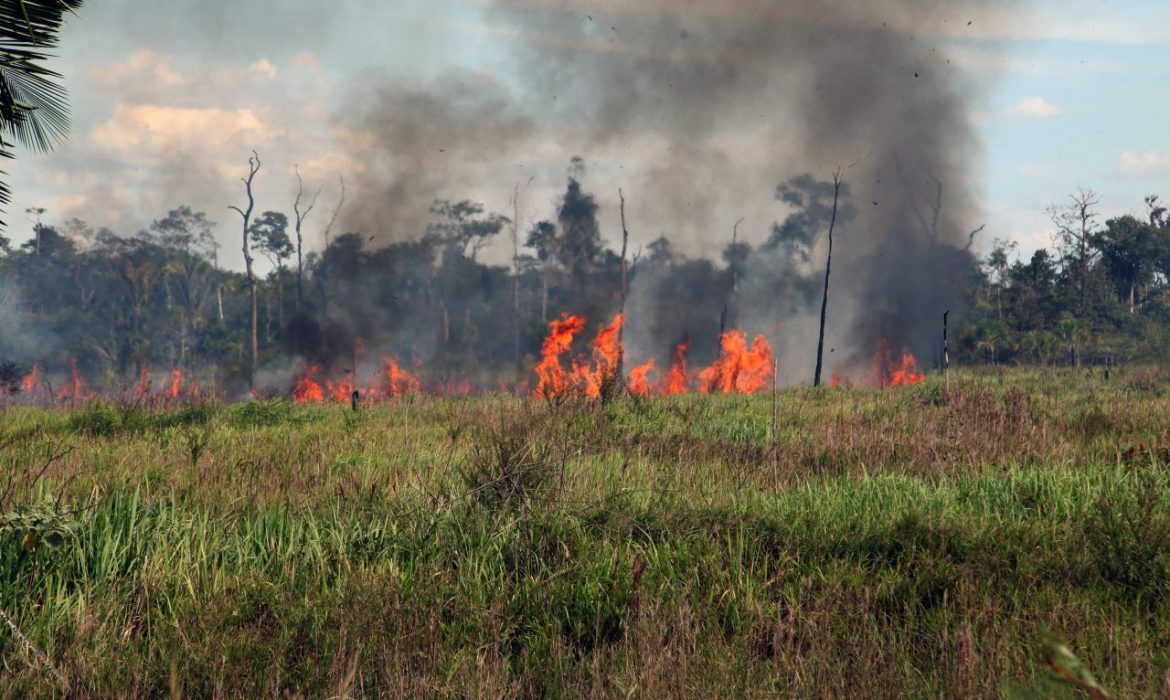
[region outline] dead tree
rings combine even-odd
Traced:
[[[345,182],[343,177],[339,177],[340,193],[339,199],[330,220],[323,233],[324,246],[319,270],[320,280],[319,290],[322,304],[322,327],[326,332],[322,333],[323,354],[327,353],[328,323],[329,314],[328,309],[328,294],[327,290],[328,274],[328,250],[331,244],[331,233],[345,202],[346,194]]]
[[[249,238],[251,218],[254,208],[253,180],[261,167],[261,160],[254,149],[249,161],[249,175],[241,180],[244,184],[248,202],[246,210],[231,204],[229,208],[242,215],[242,246],[250,295],[251,309],[249,369],[248,378],[250,391],[254,392],[258,353],[258,291],[253,266],[253,260]]]
[[[513,211],[511,234],[513,249],[513,256],[512,260],[513,266],[512,274],[514,355],[517,371],[521,370],[522,362],[521,327],[519,241],[518,243],[519,214],[518,209],[519,184],[515,185],[512,201]]]
[[[620,215],[622,230],[621,268],[620,287],[620,312],[623,317],[623,323],[618,332],[618,354],[616,371],[619,378],[623,377],[624,351],[623,339],[625,325],[624,321],[628,294],[628,276],[627,259],[629,236],[625,214],[625,201],[623,191],[619,187]]]
[[[720,317],[720,337],[726,332],[726,324],[731,304],[738,295],[739,283],[738,275],[739,271],[736,259],[732,257],[729,261],[732,273],[732,285],[723,305]],[[735,222],[733,229],[733,236],[731,249],[733,257],[737,254],[736,248],[738,243],[738,228],[746,218],[741,218]]]
[[[833,245],[833,238],[838,209],[839,194],[843,182],[841,170],[839,168],[834,174],[833,182],[834,188],[834,197],[832,214],[828,234],[828,251],[819,328],[816,364],[814,378],[814,387],[819,387],[821,382],[823,363],[823,352],[831,269],[831,260]]]
[[[306,209],[302,211],[301,206],[304,190],[302,177],[299,171],[299,167],[295,167],[298,186],[297,194],[294,203],[297,264],[296,287],[296,307],[299,312],[303,305],[303,248],[302,225],[312,211],[322,190],[320,186],[313,196]]]
[[[1048,213],[1057,230],[1064,250],[1070,250],[1075,257],[1079,276],[1079,290],[1078,317],[1083,317],[1086,311],[1088,275],[1094,252],[1091,244],[1095,234],[1094,221],[1100,216],[1095,209],[1103,198],[1091,189],[1079,189],[1077,193],[1071,195],[1069,204],[1063,206],[1053,205],[1048,208]]]

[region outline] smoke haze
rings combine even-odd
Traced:
[[[570,7],[550,0],[494,0],[484,10],[489,26],[512,39],[511,68],[517,82],[509,89],[490,76],[453,76],[420,90],[382,84],[347,123],[363,136],[351,157],[367,165],[357,182],[359,205],[346,221],[352,227],[395,239],[421,231],[432,198],[474,197],[487,180],[530,174],[554,189],[564,176],[539,170],[553,154],[586,156],[608,239],[616,237],[616,188],[622,185],[630,202],[627,214],[639,245],[665,233],[681,251],[713,258],[730,242],[732,222],[747,216],[740,239],[760,244],[800,200],[778,201],[777,185],[804,171],[825,182],[840,167],[854,215],[838,219],[829,338],[840,364],[858,367],[880,339],[930,358],[943,311],[958,310],[971,232],[981,224],[976,185],[980,151],[970,118],[983,88],[950,60],[945,37],[959,37],[977,22],[983,31],[1001,9],[1018,3],[885,0],[881,2],[664,0],[631,4],[608,0]],[[747,272],[735,318],[750,331],[784,328],[770,334],[783,356],[804,362],[814,344],[820,285],[807,284],[823,272],[825,216],[803,224],[815,228]],[[631,302],[631,351],[664,357],[668,340],[647,332],[664,303],[655,275],[637,277]],[[694,330],[713,323],[705,314]]]

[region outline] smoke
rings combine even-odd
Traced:
[[[392,81],[379,81],[371,93],[367,84],[356,103],[358,110],[344,116],[353,160],[362,166],[356,178],[354,204],[343,211],[342,230],[366,232],[382,242],[410,239],[422,233],[431,219],[430,210],[435,199],[476,198],[478,185],[536,134],[535,121],[523,113],[519,104],[499,85],[482,76],[452,73],[427,85],[405,86]]]
[[[409,239],[423,231],[432,199],[482,196],[489,181],[550,170],[550,158],[578,152],[590,158],[591,178],[612,241],[617,187],[624,187],[636,247],[664,233],[680,250],[714,260],[730,241],[732,222],[747,216],[739,241],[764,244],[733,284],[705,266],[658,265],[636,275],[630,303],[630,353],[666,357],[682,326],[708,330],[720,319],[770,334],[783,356],[812,365],[829,208],[806,212],[801,235],[791,240],[792,225],[772,226],[803,206],[776,188],[801,172],[823,183],[840,170],[851,215],[838,218],[830,310],[828,367],[863,368],[880,338],[930,359],[944,310],[961,312],[962,292],[972,261],[970,232],[981,224],[977,188],[980,150],[970,117],[987,86],[963,71],[949,48],[977,30],[983,37],[1001,14],[1021,4],[1000,0],[896,0],[841,2],[834,0],[600,0],[572,6],[552,0],[491,0],[483,13],[490,31],[509,38],[512,87],[485,75],[454,75],[430,85],[405,87],[392,82],[364,90],[359,109],[343,119],[355,135],[350,150],[366,168],[356,177],[359,204],[348,212],[345,225],[389,241]],[[663,289],[680,285],[698,284],[690,318],[681,320]],[[563,170],[543,183],[549,190],[563,183]]]

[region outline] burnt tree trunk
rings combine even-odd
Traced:
[[[819,327],[818,342],[814,380],[814,387],[819,387],[821,383],[823,364],[823,352],[828,300],[830,285],[831,261],[833,246],[833,238],[838,209],[839,194],[842,183],[841,172],[839,168],[834,175],[833,183],[834,187],[834,197],[832,215],[828,235],[828,252]]]
[[[618,331],[618,355],[616,369],[616,375],[619,380],[623,376],[624,354],[624,346],[623,342],[624,334],[626,309],[628,293],[628,275],[627,260],[629,233],[626,222],[624,193],[619,187],[620,215],[622,230],[621,269],[620,284],[620,313],[624,319]]]

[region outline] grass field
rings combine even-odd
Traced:
[[[512,398],[404,398],[362,410],[270,404],[49,409],[9,406],[0,418],[0,608],[18,631],[0,621],[0,697],[64,696],[315,697],[1089,697],[1055,680],[1045,664],[1048,633],[1065,642],[1116,698],[1163,694],[1170,661],[1170,404],[1166,376],[1136,370],[1111,377],[1056,370],[969,374],[895,390],[796,390],[779,394],[774,438],[772,395],[549,403]]]

